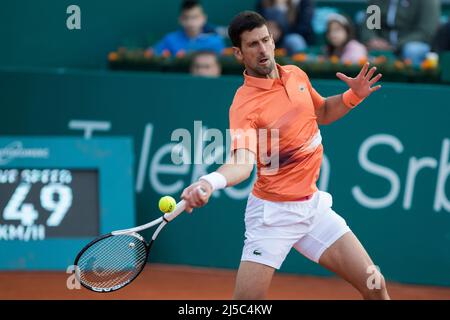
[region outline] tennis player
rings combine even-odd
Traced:
[[[246,11],[237,15],[230,24],[228,32],[232,42],[235,57],[245,65],[244,83],[237,91],[229,112],[230,128],[232,140],[230,159],[215,172],[204,176],[183,191],[182,197],[187,203],[187,211],[206,205],[213,191],[233,186],[249,178],[256,161],[258,178],[248,199],[245,215],[245,239],[233,299],[265,299],[275,269],[279,269],[292,247],[308,258],[340,276],[357,289],[365,299],[389,299],[384,279],[380,272],[372,273],[374,264],[366,251],[343,219],[332,208],[332,198],[330,194],[318,190],[316,184],[319,174],[323,153],[319,125],[327,125],[343,117],[370,95],[381,88],[377,83],[382,75],[376,74],[376,67],[369,69],[369,64],[365,64],[355,79],[338,72],[337,77],[348,85],[349,89],[340,95],[324,98],[313,88],[306,73],[297,67],[290,65],[283,66],[276,64],[274,57],[274,40],[269,32],[264,18],[255,12]],[[208,192],[202,196],[196,191],[200,185]]]

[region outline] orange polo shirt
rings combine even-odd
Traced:
[[[277,65],[280,79],[271,79],[251,77],[244,72],[245,82],[237,91],[229,112],[231,137],[232,141],[231,151],[242,148],[248,149],[257,155],[257,180],[253,188],[253,194],[260,198],[271,201],[294,201],[317,192],[316,182],[319,175],[323,152],[315,109],[323,106],[326,100],[312,87],[307,74],[297,67],[291,65],[283,66]]]

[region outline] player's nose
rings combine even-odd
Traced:
[[[262,56],[266,57],[268,52],[268,50],[264,44],[262,43],[260,43],[258,47],[259,49],[259,54]]]

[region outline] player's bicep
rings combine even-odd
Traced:
[[[220,167],[217,171],[226,177],[227,182],[227,186],[233,186],[249,178],[253,170],[256,159],[256,154],[251,151],[247,149],[239,149],[232,151],[230,157],[224,165]]]
[[[256,129],[252,128],[248,128],[244,129],[230,129],[231,142],[231,146],[230,151],[233,152],[237,150],[244,149],[248,150],[256,155],[257,151],[257,133]]]
[[[232,152],[230,159],[230,163],[233,164],[238,164],[245,165],[251,168],[253,168],[253,167],[256,162],[256,153],[248,149],[237,149],[233,151]]]

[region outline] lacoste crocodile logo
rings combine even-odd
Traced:
[[[258,250],[254,250],[253,253],[255,255],[260,256],[263,254]]]

